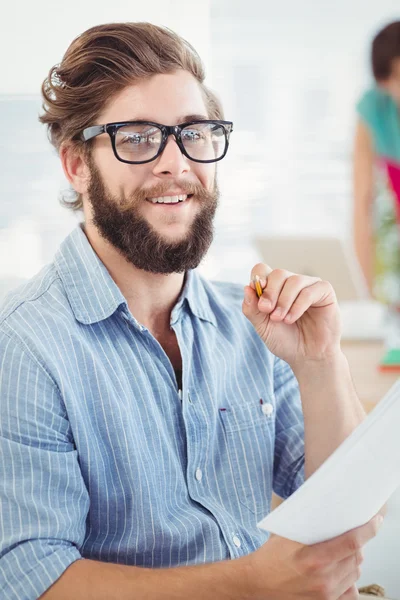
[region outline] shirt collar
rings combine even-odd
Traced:
[[[178,300],[172,312],[171,319],[171,326],[179,320],[183,306],[184,306],[186,301],[192,313],[199,318],[208,321],[217,327],[217,322],[214,313],[211,308],[208,294],[206,289],[207,284],[202,278],[196,270],[189,270],[186,274],[184,287]]]
[[[92,324],[105,319],[112,315],[121,304],[126,304],[126,300],[110,275],[108,271],[91,246],[81,226],[79,224],[64,241],[61,245],[55,257],[55,265],[62,281],[69,301],[76,319],[83,324]]]
[[[62,281],[75,318],[83,324],[92,324],[108,318],[123,304],[127,311],[126,299],[93,249],[83,230],[79,224],[64,241],[61,245],[55,257],[55,265]],[[216,318],[211,308],[206,288],[207,284],[195,270],[190,270],[186,274],[184,287],[172,312],[171,319],[171,325],[179,320],[185,301],[194,315],[217,326]]]

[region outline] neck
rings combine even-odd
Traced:
[[[112,278],[126,299],[129,308],[135,319],[154,333],[161,335],[170,329],[170,320],[171,312],[176,303],[184,283],[184,273],[174,273],[166,275],[150,273],[137,268],[126,260],[111,244],[102,238],[92,223],[86,222],[84,226],[84,231],[92,247],[109,272]]]

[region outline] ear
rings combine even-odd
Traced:
[[[87,190],[90,179],[90,173],[89,168],[85,160],[82,152],[75,146],[71,144],[63,144],[60,149],[60,157],[64,173],[67,179],[76,192],[83,195]]]

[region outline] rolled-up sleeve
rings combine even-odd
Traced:
[[[289,497],[304,481],[304,423],[298,383],[289,365],[280,359],[275,359],[274,374],[274,392],[276,404],[276,421],[274,461],[274,477],[273,486],[274,492],[283,498]]]
[[[0,580],[0,597],[9,600],[31,600],[39,598],[61,575],[70,564],[81,558],[80,549],[84,540],[86,519],[89,507],[89,497],[80,469],[71,431],[64,404],[57,386],[44,367],[29,349],[0,331]]]

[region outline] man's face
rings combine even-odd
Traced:
[[[215,163],[204,164],[193,162],[183,156],[173,136],[169,138],[163,153],[155,160],[146,164],[128,164],[118,161],[114,155],[108,133],[94,139],[89,165],[91,177],[90,184],[84,198],[86,216],[92,219],[101,236],[109,242],[134,266],[155,273],[183,272],[198,265],[212,241],[214,215],[216,210],[218,194],[215,175]],[[175,125],[198,117],[209,118],[200,88],[195,78],[186,71],[177,71],[171,74],[154,76],[149,79],[129,87],[116,96],[99,117],[97,123],[146,120],[168,125]],[[189,198],[176,204],[151,202],[150,200],[183,195]]]
[[[400,105],[400,58],[397,58],[392,61],[392,67],[390,77],[384,81],[379,85],[389,93],[397,104]]]

